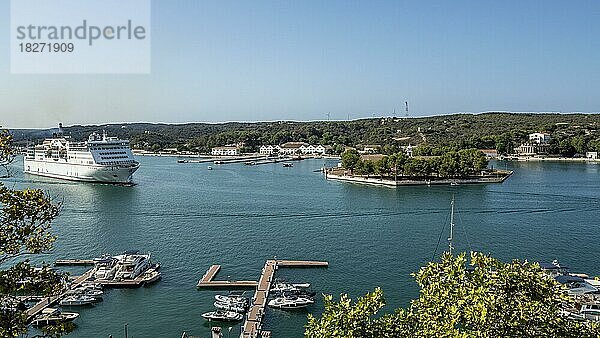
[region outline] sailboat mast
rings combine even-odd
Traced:
[[[450,228],[450,235],[448,239],[449,243],[449,253],[452,254],[453,246],[453,242],[452,244],[453,238],[454,218],[454,194],[451,203],[451,209]]]

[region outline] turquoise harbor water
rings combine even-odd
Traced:
[[[452,195],[456,195],[457,216],[456,249],[488,252],[501,259],[523,258],[546,261],[557,259],[580,272],[600,274],[598,255],[600,251],[600,164],[506,163],[516,173],[503,184],[463,186],[381,188],[327,181],[314,170],[323,166],[324,160],[309,160],[295,163],[294,168],[283,168],[280,163],[248,167],[240,164],[216,166],[209,172],[206,164],[177,164],[174,158],[142,158],[142,166],[135,176],[136,186],[128,187],[67,182],[24,175],[20,171],[21,158],[15,163],[14,178],[4,182],[9,186],[41,188],[65,203],[62,212],[53,229],[59,237],[52,253],[43,258],[49,262],[57,258],[86,258],[133,249],[150,252],[162,265],[163,280],[151,287],[108,291],[103,302],[92,308],[79,309],[78,329],[69,337],[123,337],[123,327],[127,323],[130,337],[180,337],[183,331],[202,337],[209,337],[209,328],[199,314],[212,309],[214,291],[196,290],[195,284],[211,264],[222,264],[218,278],[257,279],[266,258],[327,260],[331,263],[328,269],[279,270],[277,276],[300,282],[311,282],[316,291],[335,294],[346,293],[356,297],[378,286],[384,289],[389,311],[417,296],[417,288],[410,274],[432,258],[443,224],[447,223]],[[307,312],[319,314],[322,304],[321,299],[306,311],[286,312],[268,309],[265,325],[277,337],[293,338],[302,337]],[[232,337],[239,335],[239,324],[231,332]],[[444,232],[441,245],[446,245]],[[82,269],[70,269],[76,274]]]

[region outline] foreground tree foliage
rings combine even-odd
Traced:
[[[0,172],[0,178],[8,177],[10,174],[9,167],[8,167],[13,160],[15,155],[15,151],[11,145],[11,141],[12,139],[7,130],[2,130],[0,126],[0,167],[3,172]]]
[[[13,190],[0,183],[0,268],[0,314],[0,337],[15,337],[27,335],[26,317],[24,304],[20,304],[16,296],[29,294],[40,295],[51,295],[57,293],[63,286],[64,276],[53,271],[47,265],[36,269],[26,260],[19,260],[26,256],[44,253],[51,249],[55,238],[50,232],[51,224],[58,214],[60,206],[56,204],[41,190]],[[3,130],[0,134],[0,159],[9,159],[14,154],[10,143],[11,139],[7,132]],[[50,337],[58,337],[73,330],[73,324],[65,324],[46,328],[43,336]]]
[[[600,337],[600,326],[596,323],[579,322],[567,319],[559,314],[561,304],[572,302],[559,284],[552,279],[542,275],[538,265],[516,260],[506,264],[480,253],[472,253],[469,265],[464,254],[453,256],[446,252],[440,262],[431,262],[414,275],[421,289],[419,297],[406,309],[398,309],[395,313],[376,316],[385,303],[382,292],[379,288],[354,302],[343,294],[339,302],[334,302],[331,296],[325,296],[325,310],[320,320],[310,315],[305,333],[305,337],[356,338],[399,337],[446,337],[451,338],[486,337]]]

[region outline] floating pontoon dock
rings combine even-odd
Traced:
[[[267,260],[263,268],[258,282],[252,281],[214,281],[213,279],[220,270],[221,265],[212,265],[200,280],[196,286],[200,288],[229,287],[256,287],[255,293],[252,299],[252,304],[242,327],[242,332],[239,338],[248,338],[271,337],[271,332],[262,330],[262,323],[269,293],[275,274],[278,268],[307,268],[328,267],[328,262],[320,261],[273,260]]]
[[[259,284],[255,281],[234,281],[230,280],[224,281],[217,281],[213,280],[217,273],[220,271],[221,265],[212,265],[205,274],[200,280],[197,285],[198,288],[231,288],[235,287],[242,288],[254,288]]]
[[[70,291],[78,287],[92,277],[92,276],[96,269],[90,269],[85,273],[77,278],[71,283],[69,287],[62,291],[59,295],[53,296],[45,297],[41,300],[35,305],[26,311],[27,318],[27,322],[29,322],[38,314],[43,310],[53,304],[58,302]]]

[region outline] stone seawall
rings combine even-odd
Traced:
[[[501,183],[513,174],[511,171],[498,176],[492,176],[468,178],[439,179],[433,180],[416,180],[402,179],[397,181],[377,178],[369,178],[361,176],[347,176],[328,173],[325,174],[327,179],[360,184],[372,185],[390,187],[420,185],[450,185],[473,184]]]

